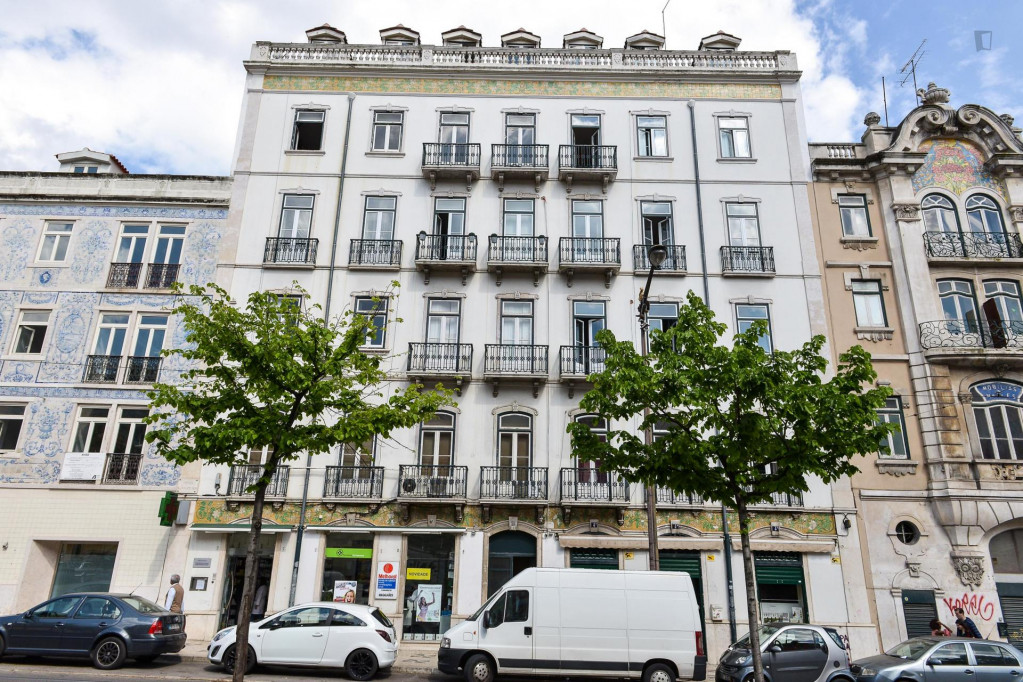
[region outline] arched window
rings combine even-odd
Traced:
[[[430,475],[445,476],[449,475],[448,471],[453,459],[453,443],[455,427],[455,414],[447,412],[437,412],[433,418],[423,423],[421,430],[420,451],[420,465],[423,469],[422,475]]]
[[[925,197],[921,202],[925,231],[931,232],[955,233],[960,231],[958,217],[954,205],[950,199],[942,195],[932,194]]]
[[[992,199],[985,195],[978,194],[969,197],[965,204],[970,232],[1002,235],[1005,231],[1000,209]]]
[[[974,385],[971,390],[973,409],[978,434],[981,445],[981,456],[986,459],[1023,459],[1023,390],[1023,386],[1013,383],[1001,381],[991,381]]]

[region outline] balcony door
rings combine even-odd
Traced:
[[[530,199],[504,199],[503,237],[532,237],[534,233],[534,201]]]
[[[506,114],[505,136],[506,146],[506,165],[511,166],[531,166],[535,164],[535,151],[533,145],[535,145],[535,114]]]
[[[597,499],[604,500],[609,499],[608,476],[606,472],[600,470],[601,459],[589,458],[582,454],[575,457],[577,484],[576,499]],[[576,417],[576,422],[584,424],[602,441],[606,441],[607,435],[607,424],[606,420],[590,415]]]
[[[158,231],[150,272],[147,278],[146,286],[150,288],[167,288],[176,281],[182,253],[186,226],[168,225],[160,225]]]
[[[571,135],[573,156],[572,161],[572,168],[595,168],[599,166],[600,124],[600,115],[582,115],[572,114],[571,119]]]
[[[501,369],[505,371],[534,371],[533,365],[532,346],[534,341],[533,332],[533,301],[503,300],[501,304],[500,351],[500,361]]]
[[[991,345],[997,348],[1016,347],[1023,345],[1023,305],[1021,301],[1019,284],[1013,281],[996,280],[984,282],[983,287],[986,300],[982,307],[984,318],[989,328]]]
[[[667,202],[641,202],[641,208],[644,246],[656,245],[673,245],[673,233],[671,204]]]
[[[577,200],[572,202],[572,218],[573,258],[574,262],[595,262],[599,263],[604,261],[602,245],[603,229],[602,201],[589,201]]]
[[[449,476],[453,457],[453,442],[455,423],[455,418],[453,414],[445,412],[438,412],[433,419],[423,423],[421,434],[419,460],[422,476],[426,477]]]
[[[1002,236],[1005,234],[1005,228],[999,208],[991,198],[983,195],[972,195],[965,202],[969,227],[971,232]]]
[[[366,197],[363,232],[363,240],[388,241],[393,239],[396,199],[392,197]]]
[[[531,466],[532,444],[532,417],[524,413],[509,413],[498,416],[498,447],[499,487],[515,488],[516,481],[523,483],[523,489],[498,490],[499,496],[520,499],[529,497],[528,485],[530,480],[529,470]]]
[[[469,113],[441,113],[440,118],[439,141],[441,145],[440,154],[441,163],[455,165],[466,165],[468,161]]]
[[[728,203],[726,207],[730,247],[759,247],[761,243],[756,203]]]
[[[597,345],[596,334],[606,328],[605,302],[573,301],[573,320],[576,372],[588,374],[603,369],[603,351]]]
[[[281,222],[278,236],[282,239],[309,239],[314,197],[310,195],[285,195],[283,201]]]
[[[143,263],[148,237],[149,225],[123,225],[115,262],[120,263]]]
[[[128,365],[126,381],[151,383],[157,380],[161,353],[163,349],[167,329],[168,315],[148,315],[142,314],[139,319],[133,353]]]
[[[979,334],[980,330],[978,308],[972,282],[964,280],[938,280],[937,285],[940,303],[948,332],[953,335],[958,336],[965,334]]]
[[[460,301],[456,299],[430,299],[428,303],[426,363],[426,370],[453,371],[458,369],[460,323]]]
[[[465,232],[464,234],[466,200],[462,198],[437,198],[435,202],[434,225],[434,234],[437,238],[436,246],[438,258],[449,260],[464,260],[465,246]]]

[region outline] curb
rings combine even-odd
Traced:
[[[390,668],[391,671],[399,673],[439,673],[437,666],[400,664],[397,663]],[[204,655],[177,654],[177,658],[182,662],[193,663],[208,663],[208,658]]]

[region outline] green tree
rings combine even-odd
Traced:
[[[626,479],[718,501],[736,510],[739,519],[754,670],[758,682],[764,681],[758,634],[759,622],[749,537],[750,505],[771,502],[773,494],[806,491],[808,474],[829,482],[857,471],[850,459],[857,454],[875,452],[894,425],[878,422],[877,413],[891,389],[872,386],[876,378],[867,352],[857,345],[841,355],[836,375],[825,381],[824,336],[816,336],[795,351],[765,351],[758,342],[768,330],[764,321],[735,336],[731,347],[718,343],[728,327],[714,320],[713,312],[692,292],[680,309],[678,323],[663,333],[653,332],[649,357],[638,354],[630,341],[618,341],[609,330],[596,336],[606,355],[605,370],[590,377],[594,387],[580,400],[580,408],[607,420],[610,430],[605,441],[578,422],[568,427],[577,457],[601,461],[604,469],[622,472]],[[647,445],[643,433],[656,425],[663,437]]]
[[[437,409],[452,402],[448,392],[425,391],[418,383],[385,394],[386,375],[380,357],[361,352],[372,325],[366,318],[348,311],[332,322],[320,319],[318,305],[306,310],[294,299],[267,292],[252,293],[243,309],[218,286],[194,287],[177,299],[173,312],[181,317],[187,333],[186,347],[165,351],[165,356],[179,356],[188,367],[176,381],[156,384],[148,394],[153,408],[146,437],[163,457],[180,465],[197,461],[207,464],[244,465],[248,449],[267,447],[269,453],[259,478],[247,491],[254,494],[243,591],[237,626],[234,680],[242,680],[247,666],[249,621],[254,597],[256,554],[262,523],[265,492],[279,467],[304,453],[321,454],[341,444],[362,444],[374,436],[387,436],[395,429],[411,427],[433,415]]]

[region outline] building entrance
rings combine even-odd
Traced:
[[[236,624],[242,600],[245,570],[245,554],[248,542],[248,533],[233,533],[228,541],[228,553],[219,620],[221,629]],[[261,535],[257,552],[257,573],[255,582],[257,594],[261,585],[266,585],[267,601],[269,601],[269,588],[272,575],[274,549],[276,541],[275,535]]]

